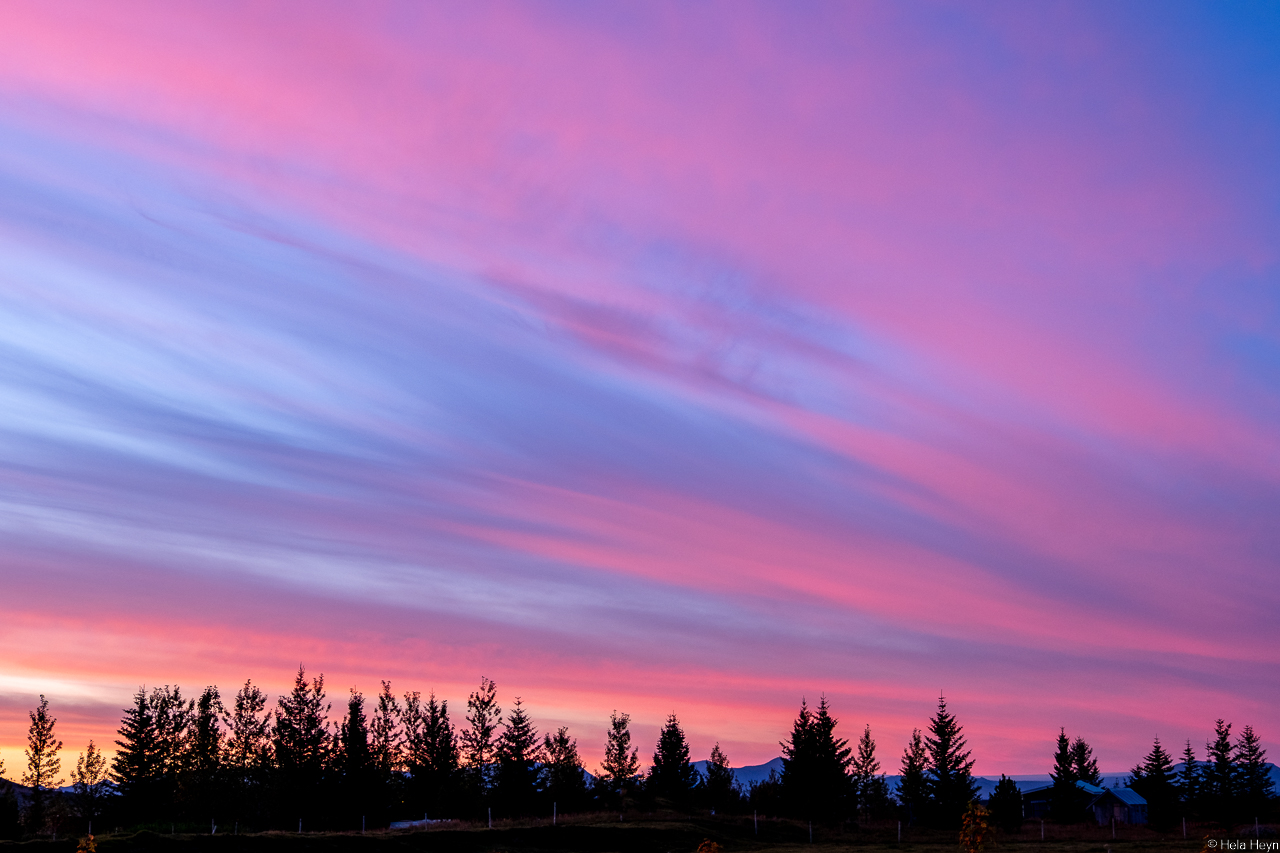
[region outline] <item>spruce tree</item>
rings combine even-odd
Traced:
[[[175,817],[175,808],[179,799],[180,789],[187,776],[188,743],[194,712],[195,700],[183,700],[179,686],[165,686],[152,689],[148,702],[155,728],[155,758],[158,774],[152,796],[153,815]]]
[[[1151,751],[1131,772],[1129,786],[1148,802],[1148,822],[1154,829],[1165,829],[1172,825],[1177,815],[1177,793],[1172,758],[1163,748],[1157,736]]]
[[[469,726],[461,735],[463,759],[469,781],[474,793],[483,796],[492,785],[496,744],[502,710],[496,700],[496,684],[487,678],[482,677],[479,689],[471,693],[468,700],[468,711],[466,716]]]
[[[706,779],[703,785],[706,802],[713,812],[723,812],[732,809],[742,797],[733,771],[718,742],[713,747],[707,765]]]
[[[1215,740],[1206,744],[1207,758],[1201,779],[1201,799],[1204,816],[1224,826],[1234,824],[1237,768],[1235,762],[1235,751],[1230,740],[1231,725],[1220,719],[1215,722]]]
[[[437,700],[433,692],[424,706],[417,692],[405,693],[405,707],[402,716],[404,730],[405,762],[409,774],[407,799],[416,812],[439,817],[454,813],[460,805],[460,757],[456,733],[448,715],[447,700]]]
[[[155,815],[162,769],[158,752],[156,725],[147,689],[141,686],[134,695],[132,707],[125,709],[115,744],[118,749],[112,763],[111,777],[119,794],[126,814],[134,821],[149,819]]]
[[[922,819],[928,802],[928,792],[926,782],[926,772],[928,764],[928,755],[920,729],[913,729],[913,733],[903,753],[900,768],[900,776],[897,792],[897,800],[906,813],[907,824],[911,825]]]
[[[615,711],[611,713],[609,730],[600,774],[595,778],[601,797],[611,805],[619,805],[634,788],[640,768],[637,749],[631,747],[631,735],[629,729],[629,715]]]
[[[875,754],[876,745],[867,724],[859,741],[850,766],[851,772],[852,791],[861,814],[867,819],[880,817],[888,809],[888,788],[884,776],[880,773],[881,765]]]
[[[1101,778],[1098,767],[1091,748],[1082,737],[1076,737],[1071,746],[1072,761],[1076,777],[1079,780],[1095,786],[1100,786]]]
[[[1015,782],[1002,774],[987,803],[992,819],[1003,831],[1010,833],[1016,832],[1021,828],[1023,820],[1022,795]]]
[[[325,703],[324,674],[308,682],[304,667],[300,665],[293,688],[288,694],[278,697],[274,714],[273,749],[275,760],[277,802],[279,810],[277,817],[285,826],[292,826],[294,821],[302,819],[311,823],[325,812],[325,770],[333,747],[331,729],[327,716],[331,706]]]
[[[1193,818],[1199,814],[1200,783],[1201,773],[1199,763],[1196,759],[1190,739],[1187,739],[1184,751],[1182,769],[1178,772],[1176,784],[1183,817]]]
[[[364,696],[353,687],[350,692],[346,715],[340,724],[334,750],[334,765],[342,795],[346,824],[351,827],[368,816],[375,803],[374,797],[378,793],[377,774],[369,741],[369,732],[364,707]]]
[[[655,797],[665,800],[675,809],[684,809],[690,807],[696,788],[700,781],[700,776],[689,760],[690,754],[685,736],[674,711],[660,732],[646,786]]]
[[[542,780],[543,789],[555,808],[561,813],[569,813],[584,808],[587,800],[587,789],[585,769],[577,750],[575,740],[569,737],[567,727],[560,727],[554,735],[545,735],[543,746],[544,762]]]
[[[495,799],[503,814],[511,816],[522,816],[532,812],[538,790],[540,768],[543,758],[539,736],[519,697],[514,697],[513,706],[495,746]]]
[[[20,782],[31,789],[29,813],[29,824],[38,833],[43,832],[46,816],[48,790],[60,787],[64,781],[56,778],[61,770],[61,759],[57,756],[63,745],[54,735],[56,719],[49,715],[48,703],[43,693],[35,710],[29,713],[30,719],[26,750],[27,766]]]
[[[226,713],[217,686],[208,686],[196,702],[190,724],[183,763],[185,778],[183,794],[188,816],[195,817],[222,812],[224,733],[220,724],[220,717]]]
[[[780,781],[782,795],[790,813],[796,817],[831,822],[844,820],[851,812],[852,788],[849,773],[852,751],[846,740],[834,736],[838,722],[832,715],[824,695],[816,712],[810,712],[804,699],[789,741],[782,743],[783,770]]]
[[[384,680],[381,684],[382,688],[370,725],[370,746],[377,783],[380,814],[383,818],[394,800],[398,772],[404,762],[403,753],[403,734],[401,722],[402,711],[389,682]]]
[[[1054,767],[1050,774],[1052,782],[1049,812],[1050,818],[1060,823],[1074,823],[1081,820],[1083,806],[1081,792],[1076,783],[1079,779],[1076,768],[1075,758],[1069,738],[1065,734],[1065,729],[1060,729],[1054,761]]]
[[[938,708],[929,725],[930,735],[925,740],[929,758],[926,783],[936,824],[947,829],[958,827],[965,811],[976,795],[977,787],[972,778],[973,761],[958,721],[947,710],[945,698],[940,696]]]
[[[76,766],[71,776],[73,808],[78,817],[89,824],[101,814],[105,799],[108,795],[107,760],[91,739],[86,750],[78,756]]]
[[[1263,817],[1269,810],[1275,791],[1266,760],[1266,752],[1261,746],[1261,741],[1250,725],[1245,725],[1237,741],[1234,756],[1236,767],[1236,786],[1240,816],[1246,819]]]

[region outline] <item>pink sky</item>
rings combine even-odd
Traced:
[[[567,723],[594,768],[611,709],[630,712],[642,752],[674,709],[702,759],[718,739],[736,766],[772,759],[802,697],[828,695],[848,737],[870,723],[888,770],[945,690],[984,774],[1047,772],[1058,727],[1090,740],[1108,771],[1130,768],[1152,742],[1202,744],[1217,717],[1253,726],[1278,754],[1280,504],[1280,69],[1272,47],[1280,22],[1270,7],[971,4],[222,4],[14,2],[0,31],[0,471],[0,756],[16,776],[29,708],[46,692],[70,754],[113,737],[120,711],[139,684],[285,687],[299,662],[324,675],[338,704],[348,688],[436,691],[459,709],[482,674],[497,680],[504,705],[520,695],[543,730]]]

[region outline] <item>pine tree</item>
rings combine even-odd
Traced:
[[[930,735],[925,740],[929,758],[926,781],[936,824],[944,828],[958,827],[968,806],[975,798],[977,787],[972,778],[973,761],[960,725],[954,716],[947,711],[945,698],[940,696],[937,712],[930,722]]]
[[[108,794],[107,767],[106,759],[91,739],[86,750],[78,756],[76,766],[71,777],[72,789],[72,800],[76,814],[83,820],[90,823],[101,814],[105,798]]]
[[[637,749],[631,747],[631,735],[629,729],[629,715],[615,711],[611,713],[610,724],[601,771],[596,780],[603,798],[611,801],[615,805],[633,790],[640,768]]]
[[[461,734],[463,760],[471,785],[476,792],[482,795],[487,792],[493,781],[493,768],[498,730],[502,711],[496,700],[496,684],[487,678],[482,677],[479,689],[470,694],[468,701],[468,712],[466,716],[469,728]]]
[[[1081,819],[1083,806],[1081,792],[1076,783],[1079,779],[1076,767],[1075,758],[1069,738],[1065,734],[1065,729],[1060,729],[1054,761],[1054,767],[1050,774],[1052,782],[1049,813],[1050,818],[1060,823],[1075,823]]]
[[[189,729],[183,764],[186,778],[183,794],[190,817],[221,811],[221,796],[224,779],[223,768],[224,734],[220,725],[220,716],[226,713],[216,686],[208,686],[196,702]]]
[[[1266,752],[1261,746],[1261,741],[1250,725],[1245,725],[1237,741],[1234,757],[1236,765],[1236,786],[1241,816],[1259,818],[1268,812],[1274,793],[1274,783],[1271,778],[1266,760]]]
[[[28,821],[37,833],[43,831],[46,816],[47,792],[62,785],[63,781],[57,778],[61,768],[61,759],[57,756],[63,745],[54,735],[56,719],[49,715],[48,703],[44,695],[40,695],[40,701],[36,709],[29,714],[31,722],[28,733],[26,753],[27,767],[20,782],[31,789],[31,795]]]
[[[824,695],[816,712],[810,712],[803,700],[789,741],[782,743],[783,771],[780,778],[782,794],[789,811],[797,817],[823,821],[842,821],[849,815],[852,797],[852,788],[849,773],[852,751],[845,740],[834,736],[838,722],[832,715]]]
[[[543,746],[544,761],[542,785],[554,808],[563,813],[577,811],[585,806],[587,798],[585,769],[577,750],[575,741],[568,736],[566,727],[560,727],[554,736],[549,734],[545,736]]]
[[[295,819],[313,819],[325,809],[324,795],[325,769],[334,745],[327,716],[331,706],[325,703],[324,674],[308,682],[304,667],[300,665],[293,687],[289,694],[278,697],[274,714],[273,741],[278,801],[281,812],[278,817],[290,826]]]
[[[897,792],[897,800],[906,812],[907,822],[910,825],[921,819],[926,809],[928,794],[925,775],[928,762],[928,756],[920,730],[915,728],[901,759],[900,776]]]
[[[1021,828],[1023,820],[1022,795],[1015,782],[1002,774],[999,781],[988,800],[988,809],[994,822],[1004,831],[1010,833],[1016,832]]]
[[[1094,759],[1092,749],[1082,737],[1077,737],[1072,744],[1071,749],[1072,760],[1076,778],[1091,785],[1100,786],[1101,778],[1096,760]]]
[[[867,725],[859,742],[850,766],[853,794],[857,801],[859,810],[866,819],[878,817],[886,811],[888,803],[888,789],[883,774],[880,774],[881,764],[875,756],[876,744]]]
[[[510,816],[522,816],[532,811],[537,793],[540,768],[543,758],[539,736],[522,704],[520,697],[516,697],[495,748],[495,799],[503,813]]]
[[[690,753],[685,736],[673,711],[660,733],[646,785],[652,795],[667,800],[676,810],[689,807],[701,777],[689,761]]]
[[[133,697],[133,705],[125,710],[115,743],[118,749],[112,763],[112,777],[127,813],[134,820],[142,820],[155,816],[162,773],[157,744],[158,734],[146,687],[140,687]]]
[[[155,787],[151,795],[155,813],[174,816],[174,807],[178,803],[180,787],[186,775],[189,735],[194,713],[195,700],[183,700],[179,686],[165,686],[153,690],[147,700],[155,727],[155,758],[158,774]]]
[[[740,790],[736,782],[736,777],[718,742],[713,747],[707,765],[706,779],[703,785],[706,800],[713,812],[723,812],[732,809],[741,799]]]
[[[1128,786],[1148,801],[1148,822],[1154,829],[1165,829],[1173,824],[1177,812],[1177,790],[1174,783],[1173,759],[1163,748],[1157,736],[1152,749],[1139,765],[1134,766]]]
[[[447,700],[437,700],[433,692],[425,706],[421,704],[420,695],[415,692],[405,694],[405,707],[402,717],[404,729],[405,763],[409,774],[408,787],[408,799],[419,812],[440,816],[458,807],[460,760],[456,735],[448,714]]]
[[[1220,719],[1215,722],[1215,741],[1206,744],[1207,760],[1201,777],[1201,798],[1204,816],[1224,826],[1233,825],[1235,817],[1236,776],[1235,751],[1230,741],[1231,725]]]
[[[1199,811],[1201,773],[1199,763],[1196,759],[1190,739],[1187,739],[1183,757],[1183,766],[1177,776],[1177,789],[1182,809],[1182,814],[1186,817],[1195,817]]]

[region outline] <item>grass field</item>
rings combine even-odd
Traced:
[[[841,850],[872,851],[958,851],[957,834],[918,829],[905,830],[899,844],[896,824],[841,831],[815,826],[811,844],[807,825],[791,821],[761,820],[757,834],[750,817],[685,817],[639,816],[620,821],[616,816],[577,816],[553,827],[547,821],[505,822],[492,828],[457,823],[429,829],[346,833],[167,834],[147,832],[100,835],[96,840],[98,853],[143,853],[169,851],[188,853],[318,853],[344,851],[363,853],[485,853],[492,851],[553,853],[693,853],[704,840],[716,841],[726,853],[816,853]],[[1129,851],[1199,851],[1204,849],[1205,830],[1184,841],[1180,833],[1164,836],[1142,828],[1121,828],[1113,840],[1110,828],[1045,826],[1045,841],[1040,839],[1040,825],[1028,822],[1023,833],[998,835],[987,850],[1050,853],[1123,853]],[[77,849],[77,838],[21,842],[0,842],[0,851],[70,853]],[[1212,838],[1241,840],[1238,834],[1212,833]]]

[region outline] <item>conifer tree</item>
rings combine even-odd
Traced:
[[[1234,756],[1236,767],[1236,786],[1240,816],[1246,819],[1250,817],[1259,818],[1265,815],[1275,794],[1274,787],[1266,760],[1266,752],[1261,746],[1261,741],[1250,725],[1245,725],[1237,741]]]
[[[334,765],[339,781],[348,825],[352,826],[362,818],[367,817],[375,803],[374,797],[378,793],[376,784],[377,776],[369,741],[369,733],[364,707],[364,696],[353,687],[350,692],[347,711],[339,727],[338,736],[334,745]]]
[[[1215,722],[1215,740],[1206,744],[1207,760],[1201,776],[1201,799],[1204,816],[1225,826],[1234,824],[1237,768],[1235,762],[1235,751],[1230,740],[1231,725],[1220,719]]]
[[[174,816],[173,811],[179,797],[180,785],[186,774],[188,753],[188,741],[194,713],[194,700],[183,700],[179,686],[166,686],[152,689],[147,701],[155,727],[155,760],[158,771],[156,785],[151,794],[154,813]]]
[[[1156,736],[1151,752],[1131,772],[1129,786],[1148,802],[1148,822],[1153,828],[1164,829],[1172,825],[1177,813],[1177,790],[1174,783],[1173,761]]]
[[[1053,769],[1050,774],[1052,782],[1049,812],[1050,818],[1060,823],[1075,823],[1081,819],[1083,806],[1081,792],[1076,783],[1079,779],[1076,768],[1075,758],[1070,741],[1062,728],[1058,737]]]
[[[1199,763],[1196,759],[1194,750],[1189,739],[1187,739],[1183,756],[1183,768],[1178,772],[1176,785],[1182,809],[1182,814],[1187,817],[1195,817],[1199,812],[1200,780],[1201,775]]]
[[[458,807],[458,786],[460,771],[460,758],[456,734],[448,715],[447,700],[437,700],[433,692],[424,707],[417,692],[405,694],[405,707],[402,715],[405,747],[405,762],[409,775],[409,800],[421,813],[439,816]]]
[[[789,741],[781,743],[783,767],[781,778],[781,792],[789,810],[794,816],[821,821],[841,821],[850,814],[852,790],[849,772],[852,751],[845,740],[835,736],[835,728],[838,722],[831,714],[827,700],[822,696],[816,712],[810,712],[804,699]]]
[[[532,811],[537,791],[541,765],[543,758],[539,736],[522,704],[520,697],[516,697],[495,748],[495,791],[497,803],[504,814],[512,816],[522,816]]]
[[[1091,748],[1083,738],[1078,736],[1073,742],[1071,748],[1072,760],[1076,778],[1091,785],[1100,786],[1101,778],[1098,767]]]
[[[615,710],[611,715],[604,757],[601,767],[601,771],[596,780],[602,796],[616,804],[633,790],[640,768],[637,749],[631,747],[631,735],[629,729],[630,716]]]
[[[63,745],[54,735],[56,719],[49,715],[48,702],[42,693],[38,706],[29,715],[31,720],[28,734],[26,751],[27,767],[21,778],[21,783],[31,789],[28,823],[38,832],[43,831],[46,816],[47,792],[62,785],[63,781],[57,778],[61,768],[61,759],[57,756]]]
[[[905,809],[908,826],[921,819],[926,809],[928,794],[926,782],[926,773],[928,762],[928,756],[920,729],[914,729],[910,740],[904,751],[901,761],[899,782],[897,792],[898,803]]]
[[[557,810],[567,813],[584,808],[587,798],[586,772],[576,747],[576,740],[569,737],[567,727],[560,727],[554,736],[549,734],[544,737],[543,750],[545,764],[543,768],[543,788]]]
[[[325,769],[333,747],[331,731],[327,716],[331,706],[325,703],[324,674],[308,682],[304,667],[300,665],[293,688],[288,694],[278,697],[274,714],[273,741],[278,801],[281,812],[278,816],[287,825],[298,819],[312,820],[325,809],[324,795]]]
[[[958,827],[966,808],[975,798],[977,787],[972,778],[973,761],[960,725],[954,716],[947,711],[945,698],[940,696],[938,708],[929,725],[930,735],[925,740],[929,758],[926,783],[936,823],[943,828]]]
[[[867,818],[880,817],[885,811],[888,804],[888,788],[884,776],[880,773],[881,765],[875,754],[876,745],[867,724],[860,739],[850,766],[853,793],[856,798],[860,812]]]
[[[71,776],[72,790],[72,801],[76,815],[89,824],[101,814],[104,801],[108,794],[107,767],[106,758],[91,739],[85,752],[78,756],[76,766]]]
[[[112,777],[127,813],[134,821],[154,816],[163,770],[159,759],[158,734],[148,692],[144,686],[134,694],[132,707],[125,709],[116,741],[117,751],[112,763]]]
[[[226,732],[223,763],[231,799],[230,805],[234,814],[241,819],[256,818],[261,814],[261,795],[271,768],[271,715],[266,710],[267,696],[247,679],[236,695],[231,710],[224,717]]]
[[[483,795],[492,784],[496,742],[502,711],[496,700],[496,684],[486,677],[482,677],[479,689],[471,693],[468,700],[468,711],[466,716],[469,726],[461,735],[463,760],[471,785],[476,792]]]
[[[669,716],[659,736],[646,786],[653,795],[665,800],[676,809],[683,809],[690,806],[696,788],[700,781],[700,776],[689,760],[690,754],[686,738],[674,711]]]
[[[223,769],[224,734],[220,725],[220,718],[225,712],[217,687],[208,685],[196,701],[185,748],[184,773],[186,777],[183,794],[188,806],[188,814],[192,816],[221,811],[220,795],[224,780]]]
[[[384,680],[370,727],[370,736],[372,759],[382,786],[390,786],[397,771],[403,763],[403,734],[401,728],[401,709],[397,700],[391,690],[390,682]]]
[[[707,803],[714,812],[721,812],[731,809],[741,798],[735,775],[718,742],[713,747],[707,765],[706,779],[704,785]]]
[[[993,821],[1005,832],[1017,832],[1022,826],[1023,817],[1021,792],[1014,781],[1002,774],[989,799],[987,805]]]

